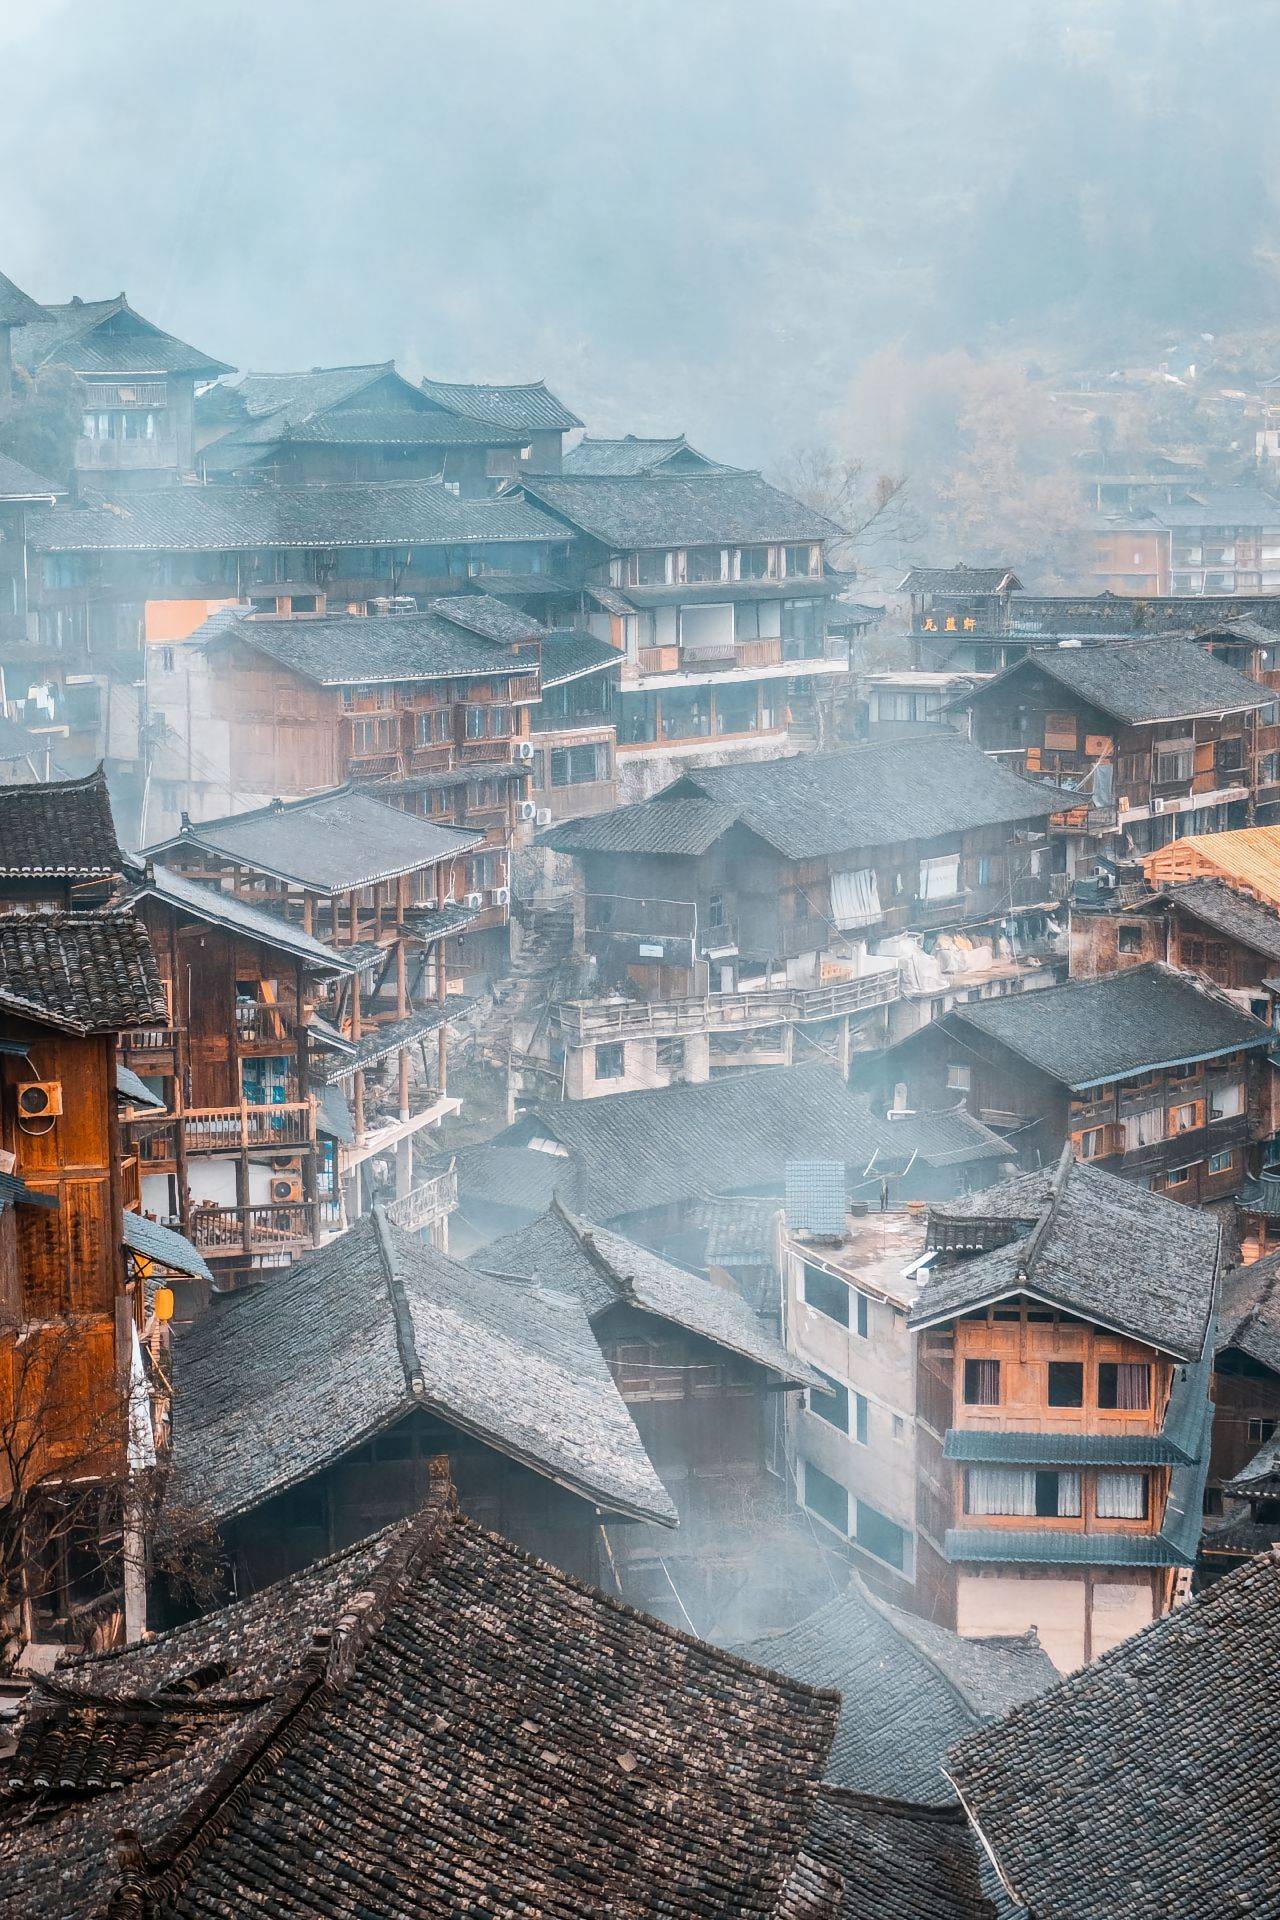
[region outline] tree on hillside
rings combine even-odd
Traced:
[[[33,376],[16,366],[13,371],[13,394],[8,400],[0,401],[0,451],[46,479],[68,485],[74,468],[75,444],[82,431],[85,394],[82,382],[69,369],[55,365],[42,368]]]

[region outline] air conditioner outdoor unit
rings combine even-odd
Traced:
[[[510,889],[506,886],[500,886],[492,890],[492,898],[494,905],[505,906],[510,903]]]
[[[538,810],[534,802],[528,800],[524,800],[519,803],[519,811],[518,816],[521,821],[536,821]]]
[[[19,1117],[23,1119],[54,1118],[63,1113],[62,1083],[56,1081],[20,1083],[17,1088],[17,1105]]]
[[[298,1155],[282,1154],[271,1155],[269,1164],[275,1173],[300,1173],[300,1159]]]
[[[483,904],[483,895],[479,892],[472,892],[468,893],[465,897],[465,907],[472,909],[479,909]]]
[[[516,753],[519,761],[526,762],[533,761],[534,749],[532,742],[526,740],[522,740],[517,743]]]
[[[536,824],[541,827],[547,826],[551,825],[553,816],[551,808],[539,808],[536,812]]]
[[[296,1174],[274,1175],[270,1182],[270,1197],[272,1202],[278,1204],[299,1203],[303,1197],[301,1176]]]

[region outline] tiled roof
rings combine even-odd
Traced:
[[[710,1200],[700,1210],[701,1222],[706,1228],[705,1257],[708,1263],[730,1266],[772,1263],[776,1221],[780,1210],[777,1198],[752,1199],[741,1195],[736,1198]]]
[[[541,1219],[483,1248],[472,1263],[488,1272],[523,1276],[575,1297],[593,1321],[616,1305],[629,1305],[698,1335],[796,1385],[821,1385],[821,1377],[790,1353],[739,1294],[681,1268],[616,1233],[582,1220],[556,1200]]]
[[[715,468],[717,464],[690,447],[683,435],[665,438],[644,438],[629,435],[616,439],[586,437],[562,457],[562,472],[570,477],[583,475],[617,477],[648,474],[663,467],[676,456],[681,456],[685,470],[701,468],[707,470]]]
[[[133,490],[124,501],[56,510],[29,530],[35,551],[221,551],[284,547],[349,547],[566,541],[565,527],[532,503],[510,496],[463,499],[437,481],[404,482],[354,482],[307,486],[241,485],[175,486]]]
[[[1219,878],[1205,877],[1165,888],[1155,899],[1163,900],[1202,923],[1269,959],[1280,961],[1280,912]]]
[[[167,1018],[165,998],[148,936],[140,922],[127,913],[0,913],[0,1010],[74,1033],[112,1033]]]
[[[1010,569],[1001,567],[982,567],[974,568],[958,565],[952,568],[915,567],[910,570],[901,582],[898,591],[907,593],[978,594],[993,594],[1020,590],[1021,583]]]
[[[151,1091],[135,1072],[117,1061],[115,1071],[115,1087],[118,1099],[125,1105],[160,1112],[165,1111],[165,1101]]]
[[[589,675],[621,666],[622,656],[618,650],[581,629],[546,630],[541,636],[541,685],[545,690]]]
[[[569,1158],[516,1146],[487,1142],[459,1149],[456,1159],[460,1208],[464,1213],[471,1206],[492,1206],[533,1215],[543,1214],[559,1187],[572,1191],[576,1183],[576,1166]]]
[[[1066,1087],[1081,1090],[1168,1066],[1271,1045],[1275,1037],[1265,1024],[1241,1012],[1231,1000],[1198,978],[1154,962],[1112,975],[955,1007],[944,1016],[944,1031],[996,1042]]]
[[[0,501],[40,501],[51,502],[57,496],[65,494],[66,488],[63,484],[45,478],[0,451]]]
[[[0,272],[0,327],[14,327],[44,319],[45,310],[5,275]]]
[[[804,1156],[838,1158],[861,1174],[877,1147],[886,1143],[887,1130],[826,1062],[768,1069],[706,1082],[536,1108],[498,1141],[506,1146],[535,1132],[563,1142],[577,1163],[574,1209],[589,1219],[605,1222],[658,1206],[761,1187],[781,1187],[786,1160]]]
[[[402,377],[391,362],[275,374],[248,372],[232,385],[216,389],[197,410],[220,420],[245,421],[230,436],[206,449],[206,463],[226,467],[230,454],[272,446],[284,439],[347,444],[495,444],[494,433],[430,405],[417,387]],[[390,381],[392,390],[379,397],[370,391]],[[368,394],[364,405],[350,404]]]
[[[1035,1914],[1059,1920],[1171,1920],[1171,1915],[1270,1914],[1276,1910],[1276,1861],[1267,1840],[1280,1787],[1280,1764],[1273,1719],[1280,1624],[1280,1554],[1268,1553],[1216,1582],[1201,1594],[996,1725],[971,1734],[952,1754],[947,1768],[1014,1896]]]
[[[666,472],[621,478],[530,475],[519,481],[524,492],[588,535],[613,549],[794,541],[824,541],[845,538],[845,530],[820,513],[768,484],[758,473],[731,470],[689,474]]]
[[[611,1511],[674,1524],[676,1510],[648,1460],[579,1305],[561,1294],[522,1289],[462,1267],[389,1223],[378,1209],[327,1246],[187,1330],[175,1345],[174,1476],[224,1521],[311,1477],[420,1405]]]
[[[806,1844],[807,1853],[841,1877],[843,1888],[837,1920],[997,1920],[997,1909],[982,1891],[979,1847],[959,1808],[922,1806],[849,1791],[828,1785],[820,1789]]]
[[[177,871],[157,863],[144,884],[130,901],[151,897],[194,918],[229,929],[247,939],[302,961],[312,972],[334,974],[354,970],[352,959],[341,947],[328,947],[304,932],[301,926],[279,915],[253,905],[217,887],[194,881]]]
[[[100,767],[88,776],[57,782],[0,788],[0,879],[50,878],[72,880],[105,879],[121,872],[124,858],[116,837],[105,776]]]
[[[1216,1218],[1089,1165],[1074,1162],[1067,1147],[1057,1168],[1020,1177],[988,1191],[941,1203],[930,1212],[929,1245],[958,1245],[954,1222],[1004,1223],[1013,1238],[997,1251],[943,1261],[932,1267],[911,1317],[912,1327],[938,1324],[1000,1297],[1024,1291],[1190,1362],[1200,1359],[1212,1324],[1218,1275],[1220,1229]]]
[[[239,620],[225,627],[219,637],[240,641],[317,685],[334,686],[456,677],[484,677],[531,672],[534,663],[516,658],[488,641],[429,610],[420,614],[365,616],[336,613],[305,619],[281,618]]]
[[[1017,1638],[968,1640],[879,1599],[854,1575],[843,1593],[799,1623],[734,1650],[747,1658],[818,1687],[835,1689],[841,1696],[841,1713],[827,1767],[828,1780],[843,1788],[934,1805],[948,1804],[953,1796],[941,1769],[947,1750],[967,1732],[1051,1687],[1058,1675],[1033,1634]]]
[[[274,802],[267,807],[213,821],[197,821],[147,852],[159,859],[187,848],[202,848],[320,894],[340,894],[436,864],[476,844],[477,833],[441,827],[383,803],[369,793],[345,787],[293,802]]]
[[[0,1861],[11,1920],[96,1920],[131,1908],[201,1920],[236,1920],[252,1909],[285,1920],[351,1920],[358,1914],[453,1920],[466,1913],[559,1920],[623,1913],[635,1920],[836,1920],[834,1900],[796,1905],[794,1890],[836,1710],[834,1698],[762,1671],[595,1593],[462,1519],[439,1485],[422,1517],[329,1564],[319,1588],[311,1571],[219,1616],[60,1675],[49,1711],[86,1721],[107,1686],[112,1739],[125,1713],[175,1731],[195,1712],[216,1725],[145,1777],[2,1831]],[[204,1658],[182,1695],[156,1682]],[[824,1884],[837,1897],[844,1877],[828,1869]],[[65,1707],[56,1695],[69,1682],[77,1690]]]
[[[1156,524],[1168,527],[1280,527],[1280,499],[1264,490],[1246,486],[1199,487],[1183,500],[1172,504],[1159,504],[1144,510],[1140,517]]]
[[[183,1235],[156,1222],[139,1213],[126,1209],[123,1214],[123,1243],[128,1250],[169,1269],[194,1277],[212,1281],[212,1273],[202,1256]]]
[[[14,331],[12,351],[17,364],[33,369],[54,361],[89,376],[117,373],[187,373],[204,377],[232,372],[232,368],[180,340],[133,312],[123,292],[113,300],[90,302],[74,299],[68,303],[43,307],[38,317]]]
[[[1243,1352],[1262,1366],[1280,1376],[1280,1254],[1270,1254],[1249,1265],[1238,1267],[1226,1275],[1223,1282],[1217,1343],[1218,1352],[1233,1349]]]
[[[447,1025],[475,1004],[475,999],[458,997],[442,1003],[430,1003],[403,1017],[365,1032],[350,1050],[342,1049],[339,1057],[325,1068],[322,1078],[325,1085],[340,1085],[352,1079],[357,1071],[364,1071]]]
[[[422,378],[421,390],[442,408],[490,427],[505,430],[548,429],[566,431],[582,426],[583,422],[540,381],[512,384],[476,383],[451,383]]]
[[[704,853],[737,823],[737,809],[700,796],[652,799],[601,814],[565,822],[540,836],[539,844],[563,853],[654,854],[696,857]]]
[[[1122,640],[1094,646],[1036,648],[1000,675],[961,694],[953,704],[970,706],[1003,696],[1007,685],[1038,671],[1112,719],[1128,725],[1248,712],[1272,703],[1272,691],[1245,677],[1190,639],[1168,636]]]
[[[696,790],[736,810],[744,825],[789,858],[799,859],[957,834],[982,826],[1042,822],[1061,807],[1061,793],[1008,772],[967,741],[931,730],[926,736],[861,745],[822,755],[804,755],[747,765],[691,768],[679,787]]]

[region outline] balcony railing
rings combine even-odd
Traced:
[[[120,1035],[120,1048],[126,1054],[154,1055],[172,1051],[176,1046],[177,1030],[169,1025],[127,1030]]]
[[[416,1231],[436,1224],[457,1207],[457,1172],[451,1167],[386,1206],[387,1217],[405,1231]]]
[[[193,1245],[203,1253],[214,1255],[278,1251],[312,1246],[318,1237],[317,1204],[304,1201],[243,1207],[202,1204],[191,1210],[188,1235]]]
[[[285,1043],[292,1041],[296,1031],[294,1023],[279,1006],[239,1000],[235,1013],[237,1037],[240,1044]]]
[[[642,941],[648,939],[692,939],[697,924],[697,911],[694,903],[663,899],[588,893],[585,897],[585,930],[587,934],[608,936]]]
[[[75,462],[77,469],[85,471],[138,471],[176,468],[179,463],[178,441],[172,438],[139,439],[91,439],[84,437],[76,441]]]
[[[832,1019],[890,1004],[899,996],[899,973],[895,966],[876,973],[810,988],[783,988],[670,1001],[602,1003],[580,1002],[560,1003],[555,1014],[564,1038],[572,1044],[584,1045],[616,1038],[678,1036],[682,1034],[743,1030]]]
[[[314,1103],[310,1100],[275,1104],[242,1104],[216,1108],[189,1108],[179,1116],[131,1120],[123,1124],[126,1140],[137,1149],[143,1166],[175,1161],[179,1130],[187,1154],[231,1152],[253,1147],[281,1151],[312,1144],[315,1134]]]

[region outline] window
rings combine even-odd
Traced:
[[[855,1423],[854,1428],[855,1439],[860,1444],[865,1446],[869,1444],[869,1404],[865,1396],[855,1392],[854,1397]]]
[[[919,869],[919,898],[923,901],[954,898],[960,891],[960,863],[958,854],[920,860]]]
[[[1118,951],[1122,954],[1140,953],[1142,949],[1142,927],[1135,925],[1121,925],[1118,930]]]
[[[398,724],[395,715],[356,717],[352,722],[352,741],[351,750],[353,755],[365,755],[395,750],[398,737]]]
[[[1165,1188],[1179,1187],[1189,1183],[1192,1170],[1190,1166],[1170,1170],[1165,1177]]]
[[[608,1080],[622,1078],[624,1073],[625,1047],[623,1042],[614,1042],[596,1046],[594,1053],[594,1070],[596,1080]]]
[[[607,747],[600,744],[588,744],[561,749],[553,749],[551,753],[551,783],[554,788],[594,782],[607,776]]]
[[[1158,1143],[1164,1139],[1164,1113],[1163,1108],[1156,1107],[1127,1115],[1123,1122],[1124,1151],[1128,1152]]]
[[[803,1460],[802,1497],[805,1508],[846,1537],[849,1531],[849,1497],[846,1489],[807,1460]]]
[[[948,1062],[946,1072],[946,1085],[948,1089],[966,1092],[971,1091],[972,1077],[970,1064],[957,1062]]]
[[[848,1387],[822,1373],[825,1389],[813,1388],[808,1389],[807,1402],[809,1411],[847,1435],[849,1429],[849,1409],[850,1397]]]
[[[1215,1121],[1242,1115],[1245,1109],[1245,1089],[1241,1083],[1232,1086],[1213,1089],[1210,1093],[1210,1120]]]
[[[822,635],[821,603],[813,600],[789,599],[781,603],[779,621],[784,658],[810,657],[818,652]]]
[[[998,1405],[1000,1401],[1000,1363],[998,1359],[966,1359],[964,1373],[964,1401],[970,1405]]]
[[[901,1572],[906,1569],[908,1536],[901,1527],[864,1501],[857,1499],[855,1537],[859,1547]]]
[[[1037,1517],[1078,1517],[1081,1513],[1080,1490],[1080,1476],[1078,1472],[1036,1470],[1035,1475],[1035,1510]]]
[[[1276,1429],[1277,1423],[1275,1419],[1267,1418],[1255,1418],[1248,1421],[1248,1436],[1250,1444],[1257,1446],[1262,1445],[1271,1438]]]
[[[1208,1173],[1212,1176],[1228,1174],[1234,1170],[1235,1162],[1235,1153],[1233,1148],[1210,1155],[1208,1162]]]
[[[1195,1130],[1200,1123],[1201,1108],[1199,1102],[1189,1102],[1171,1108],[1169,1113],[1170,1131],[1171,1137]]]
[[[787,576],[810,576],[819,570],[818,564],[819,548],[814,544],[788,545],[784,549],[784,563]]]
[[[495,852],[474,854],[467,863],[468,883],[468,890],[479,892],[493,888],[500,883],[500,856]]]
[[[1079,1407],[1083,1405],[1083,1364],[1079,1362],[1049,1361],[1048,1366],[1048,1405],[1055,1407]]]
[[[1100,1471],[1095,1478],[1095,1512],[1099,1519],[1146,1519],[1148,1512],[1148,1477],[1145,1473]]]
[[[1044,746],[1048,749],[1067,752],[1075,751],[1077,744],[1077,720],[1074,714],[1067,712],[1047,712],[1045,718]]]
[[[1194,772],[1194,745],[1189,743],[1156,747],[1155,753],[1155,779],[1158,784],[1190,782]]]
[[[1109,1131],[1107,1126],[1083,1130],[1080,1136],[1080,1157],[1085,1160],[1107,1156],[1109,1143],[1108,1138]]]
[[[464,707],[465,725],[465,737],[469,740],[510,737],[514,731],[513,710],[507,706],[471,704]]]
[[[856,1309],[856,1331],[860,1337],[867,1338],[869,1333],[869,1303],[866,1295],[856,1290],[852,1290]]]
[[[1104,1362],[1098,1365],[1098,1407],[1109,1410],[1147,1410],[1150,1405],[1150,1368],[1148,1364],[1131,1362],[1118,1363]]]
[[[841,1280],[821,1269],[806,1263],[802,1274],[805,1303],[843,1327],[850,1327],[850,1288]]]
[[[1076,1472],[1014,1468],[969,1468],[965,1475],[965,1512],[976,1517],[1032,1517],[1053,1518],[1076,1517],[1080,1515],[1080,1475]]]
[[[660,1038],[656,1044],[656,1064],[661,1069],[669,1071],[677,1071],[683,1068],[685,1061],[685,1042],[680,1038]]]

